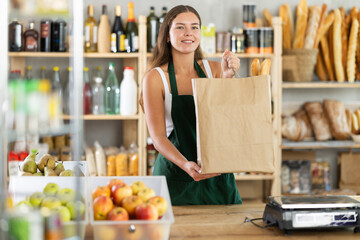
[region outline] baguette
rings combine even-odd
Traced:
[[[253,59],[251,66],[251,76],[255,76],[259,75],[260,66],[260,62],[258,58],[254,58],[256,59]]]
[[[309,16],[309,20],[307,24],[305,39],[304,46],[305,49],[309,49],[313,48],[316,36],[318,29],[320,19],[321,11],[319,6],[314,6],[311,10]]]
[[[334,43],[333,38],[333,25],[331,25],[330,29],[329,27],[328,38],[329,54],[331,66],[333,70],[334,74],[334,78],[329,80],[332,81],[336,81],[335,71],[334,60],[333,41]]]
[[[341,18],[341,36],[342,54],[342,65],[344,69],[345,80],[346,78],[347,80],[346,71],[347,56],[348,42],[348,34],[351,17],[349,13],[346,17],[345,15],[345,11],[343,7],[340,8]]]
[[[314,43],[314,48],[317,48],[320,41],[322,37],[326,34],[330,27],[333,23],[334,19],[334,14],[335,13],[331,12],[325,17],[324,21],[319,27],[316,39]]]
[[[352,112],[348,109],[345,110],[346,118],[348,127],[352,132]]]
[[[267,59],[263,60],[263,61],[260,66],[259,74],[257,75],[269,75],[270,73],[271,65],[271,61],[270,59]]]
[[[327,77],[326,73],[325,68],[322,57],[321,58],[321,53],[319,52],[317,56],[316,71],[317,75],[321,81],[327,81]]]
[[[359,14],[358,10],[356,6],[355,6],[350,10],[351,22],[355,19],[357,19],[358,14]]]
[[[271,27],[272,25],[272,16],[268,9],[266,8],[264,8],[263,13],[266,25]]]
[[[279,16],[280,16],[282,20],[282,24],[283,42],[283,48],[286,49],[290,49],[291,47],[291,40],[290,23],[287,10],[285,5],[281,5],[279,9]]]
[[[325,4],[322,4],[321,10],[319,23],[314,42],[313,48],[318,48],[318,46],[320,39],[319,35],[321,27],[322,27],[325,21],[327,14],[327,4],[323,3]]]
[[[330,81],[334,81],[335,80],[335,76],[333,71],[333,67],[331,62],[329,50],[329,45],[326,37],[324,35],[321,39],[321,51],[325,64],[325,65]]]
[[[353,113],[355,113],[357,118],[357,122],[360,129],[360,110],[358,109],[354,111],[356,112]]]
[[[356,55],[357,67],[357,71],[356,75],[358,80],[360,81],[360,30],[358,34],[358,35]],[[360,11],[358,14],[358,21],[360,24]]]
[[[353,82],[355,81],[356,65],[355,60],[355,55],[357,47],[357,42],[359,26],[359,23],[357,19],[354,19],[351,25],[351,28],[349,40],[349,45],[347,59],[347,65],[346,67],[348,80],[349,82]]]
[[[289,22],[290,31],[291,41],[292,43],[294,36],[294,21],[292,12],[289,4],[285,4],[285,6],[287,10]]]
[[[334,9],[335,17],[333,27],[333,41],[334,61],[336,80],[339,82],[344,82],[345,78],[344,73],[344,69],[342,63],[342,52],[341,31],[341,14],[339,9]]]
[[[305,35],[306,28],[308,15],[307,0],[300,0],[300,2],[298,6],[297,7],[296,24],[295,33],[293,44],[293,48],[298,49],[299,49],[303,48]]]
[[[358,134],[360,129],[359,128],[358,119],[355,113],[352,113],[352,126],[351,130],[352,128],[351,132],[354,134]]]

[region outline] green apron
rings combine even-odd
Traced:
[[[172,205],[184,205],[227,204],[241,204],[242,202],[238,192],[233,174],[222,174],[219,176],[199,181],[195,181],[183,170],[160,154],[159,154],[156,160],[154,168],[153,175],[164,175],[166,178],[170,194]],[[196,121],[194,100],[192,95],[178,95],[174,66],[171,59],[168,65],[169,78],[172,96],[172,103],[171,114],[174,128],[168,138],[187,160],[197,162],[196,127]],[[205,74],[197,62],[194,61],[195,68],[200,78],[206,78]]]

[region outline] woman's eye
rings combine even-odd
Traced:
[[[183,27],[182,26],[178,26],[177,29],[183,29]]]
[[[191,28],[195,30],[199,29],[197,26],[195,26],[193,27]]]

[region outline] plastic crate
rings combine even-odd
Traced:
[[[116,178],[122,180],[129,185],[136,181],[143,181],[147,187],[154,189],[156,195],[165,198],[168,203],[168,209],[161,219],[152,221],[142,220],[116,221],[104,221],[94,220],[93,207],[92,201],[90,201],[90,224],[92,225],[94,234],[94,239],[104,239],[105,235],[107,240],[118,239],[157,239],[155,240],[169,239],[171,223],[174,223],[174,218],[169,193],[166,180],[164,176],[136,176],[132,177],[88,177],[88,184],[89,194],[88,199],[92,199],[91,194],[94,189],[99,186],[106,186],[110,180]]]

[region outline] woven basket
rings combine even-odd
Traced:
[[[283,77],[284,81],[299,82],[308,82],[312,81],[312,79],[317,58],[318,49],[284,49],[283,62]]]

